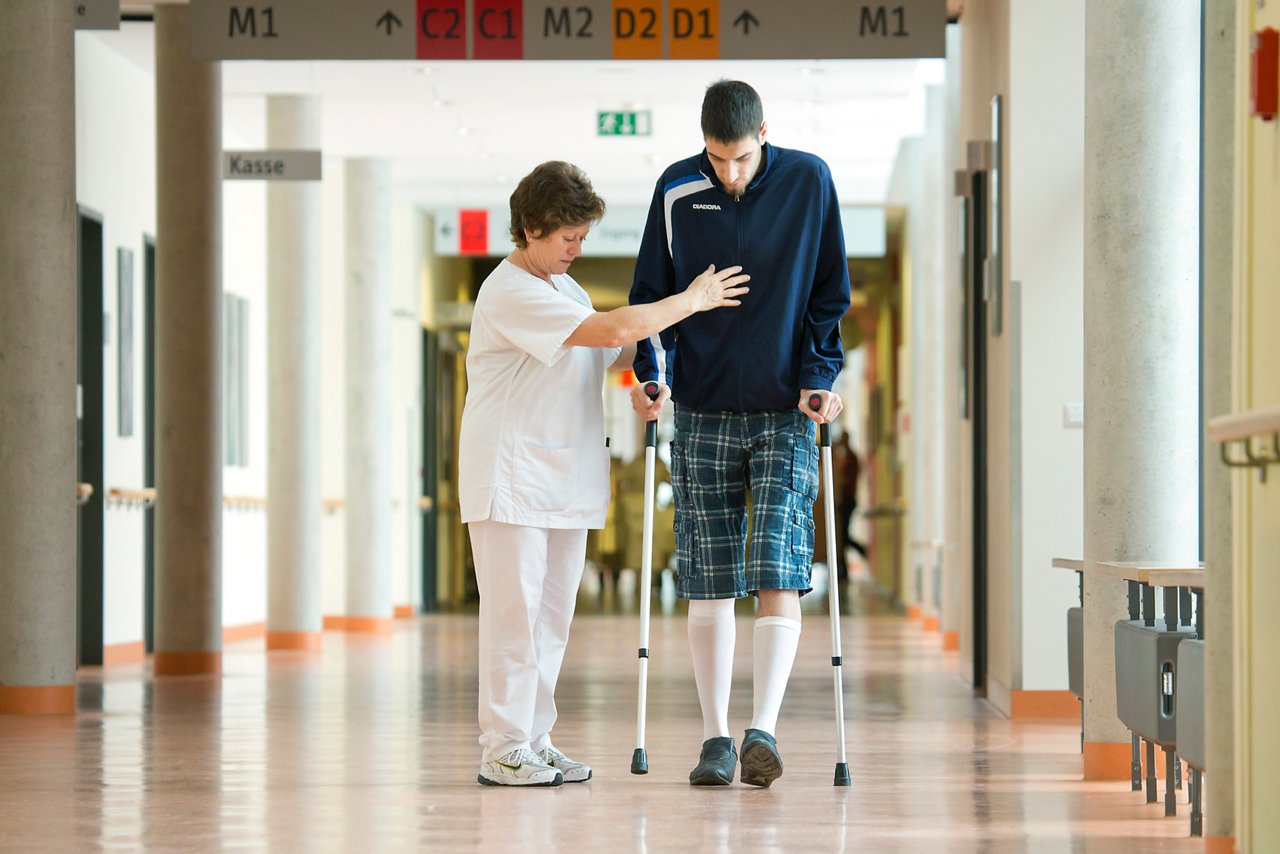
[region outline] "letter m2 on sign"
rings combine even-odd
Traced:
[[[459,255],[486,255],[488,248],[488,212],[484,209],[461,209],[459,213]]]

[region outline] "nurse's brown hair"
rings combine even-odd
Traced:
[[[541,164],[521,180],[510,198],[511,234],[514,243],[521,248],[527,247],[526,231],[536,237],[546,236],[560,228],[593,224],[603,217],[606,203],[594,192],[590,181],[584,172],[573,164],[561,161],[550,161]]]

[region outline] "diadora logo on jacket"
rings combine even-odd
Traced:
[[[718,211],[722,210],[721,206],[717,204],[711,204],[695,203],[691,205],[693,210],[713,210]]]

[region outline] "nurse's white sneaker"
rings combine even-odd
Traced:
[[[520,748],[512,751],[490,762],[482,762],[477,780],[480,784],[495,786],[501,785],[512,786],[551,787],[562,785],[564,777],[560,771],[546,763],[530,750],[526,748]]]
[[[559,770],[562,774],[565,782],[570,783],[588,781],[593,774],[590,765],[572,760],[552,745],[537,754],[538,758],[547,765]]]

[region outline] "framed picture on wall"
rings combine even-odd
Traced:
[[[134,431],[134,256],[131,249],[119,247],[117,251],[118,286],[117,316],[118,408],[118,435],[122,437],[132,436]]]
[[[1002,100],[999,94],[992,98],[990,105],[991,130],[992,138],[991,149],[989,204],[990,216],[988,234],[989,245],[987,255],[989,263],[988,281],[989,285],[989,306],[990,310],[989,327],[993,336],[1001,335],[1003,326],[1004,298],[1003,264],[1001,243],[1002,215],[1001,195],[1002,175]]]

